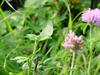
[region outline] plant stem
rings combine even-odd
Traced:
[[[69,2],[70,4],[69,0],[67,0],[67,2],[64,0],[63,0],[67,8],[68,12],[69,21],[68,22],[68,29],[71,30],[72,28],[73,23],[72,18],[72,16],[70,8],[70,6]]]
[[[81,15],[83,11],[81,11],[81,12],[77,14],[73,20],[73,24],[75,20]]]
[[[90,45],[89,56],[89,60],[88,64],[87,75],[91,75],[90,72],[90,68],[92,56],[92,25],[90,25]]]
[[[32,63],[29,59],[28,66],[29,66],[28,75],[33,75],[32,67]]]
[[[92,53],[92,26],[90,24],[90,56]]]
[[[73,52],[72,58],[71,67],[70,74],[68,75],[73,75],[73,71],[75,58],[75,52]]]
[[[90,72],[90,68],[91,56],[89,58],[88,67],[87,71],[87,75],[91,75]]]
[[[8,21],[9,20],[5,20],[4,23],[7,25],[9,33],[10,32],[14,31],[13,30],[11,26]],[[5,17],[5,15],[2,9],[1,8],[0,6],[0,12],[3,18]]]
[[[32,63],[33,59],[36,54],[37,44],[37,39],[36,41],[35,39],[33,52],[29,60],[28,64],[29,68],[28,75],[35,75],[37,74],[36,71],[37,73],[36,69],[37,70],[36,66],[38,65],[36,63],[35,65],[35,69],[32,67]],[[34,74],[33,73],[34,71]]]

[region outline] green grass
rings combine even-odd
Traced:
[[[90,1],[85,0],[83,3],[82,1],[78,4],[72,4],[67,0],[25,0],[25,3],[24,3],[22,8],[18,8],[16,11],[14,8],[10,3],[10,1],[6,0],[2,0],[2,5],[5,1],[13,11],[9,10],[3,10],[0,6],[0,75],[100,75],[100,27],[98,26],[89,25],[89,23],[83,23],[81,19],[81,13],[84,9],[89,7]],[[83,35],[84,44],[82,49],[77,51],[73,53],[71,53],[69,49],[65,49],[62,45],[64,41],[64,37],[66,36],[70,29],[71,29],[78,35]],[[80,11],[76,14],[71,10],[74,9]]]

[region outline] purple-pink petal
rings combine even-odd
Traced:
[[[79,36],[78,38],[77,34],[76,36],[74,32],[70,31],[66,37],[65,36],[65,40],[63,46],[65,48],[67,48],[72,50],[76,50],[82,48],[83,41],[82,40],[82,36]]]
[[[89,22],[94,24],[95,25],[100,25],[100,9],[96,8],[97,9],[90,9],[89,7],[89,9],[85,11],[82,15],[82,21],[85,22]]]

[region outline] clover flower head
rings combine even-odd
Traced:
[[[78,50],[82,48],[83,40],[82,41],[82,36],[79,36],[78,38],[77,34],[76,36],[74,32],[70,31],[66,37],[65,38],[64,42],[63,47],[66,48],[73,50]]]
[[[85,22],[89,22],[95,25],[100,25],[100,9],[96,8],[94,9],[90,9],[89,7],[89,9],[85,11],[82,15],[82,21]]]

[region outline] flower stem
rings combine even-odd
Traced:
[[[90,43],[89,56],[89,60],[88,64],[87,75],[91,75],[90,72],[90,64],[91,66],[90,62],[91,64],[92,54],[92,25],[90,25]]]
[[[92,53],[92,26],[90,26],[90,57]]]
[[[68,75],[73,75],[73,71],[75,58],[75,52],[73,52],[72,58],[71,67],[70,74]]]
[[[35,40],[34,44],[34,48],[31,56],[30,57],[28,64],[29,68],[28,75],[37,75],[37,64],[35,64],[35,70],[32,66],[34,65],[32,65],[34,56],[36,55],[37,45],[37,40]]]
[[[30,60],[28,63],[29,68],[28,73],[28,75],[32,75],[33,74],[32,67],[32,62]]]

